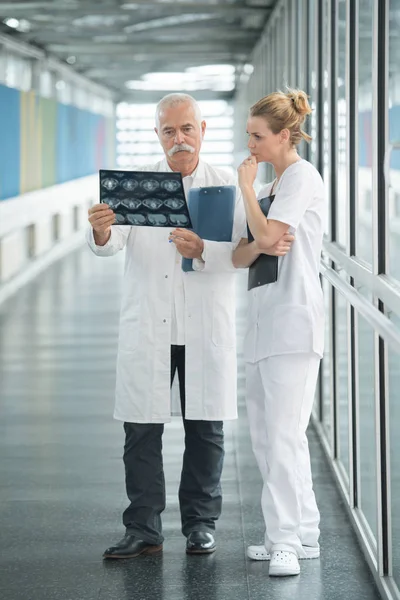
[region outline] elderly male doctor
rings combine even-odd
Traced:
[[[172,413],[170,387],[176,375],[180,389],[180,405],[185,432],[185,446],[179,494],[182,530],[187,539],[186,548],[187,553],[202,554],[213,552],[216,547],[214,538],[215,524],[221,513],[222,497],[220,483],[224,454],[223,419],[236,419],[235,270],[231,262],[232,252],[239,242],[246,222],[241,195],[237,192],[232,243],[207,241],[186,230],[122,226],[113,226],[114,214],[105,204],[96,205],[89,210],[88,244],[98,256],[111,256],[126,247],[125,277],[122,300],[117,367],[115,418],[124,422],[125,436],[124,458],[127,495],[131,503],[122,515],[126,533],[122,540],[105,551],[104,558],[132,558],[161,551],[163,542],[161,514],[165,508],[165,489],[162,453],[162,436],[165,423],[170,422]],[[230,176],[198,158],[206,127],[195,99],[185,94],[169,94],[157,105],[155,129],[165,154],[165,160],[140,170],[181,172],[186,194],[191,187],[227,185],[236,184]],[[181,268],[182,256],[194,259],[194,272],[184,273]],[[271,254],[280,250],[271,248]]]

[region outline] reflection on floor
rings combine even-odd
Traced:
[[[52,267],[0,308],[0,369],[2,417],[0,427],[1,536],[0,579],[0,597],[6,600],[284,600],[299,598],[311,600],[376,600],[379,596],[360,552],[315,436],[310,434],[316,492],[322,515],[322,560],[303,561],[301,577],[273,580],[268,578],[268,563],[247,561],[244,547],[262,540],[263,528],[259,505],[260,479],[250,447],[243,398],[243,364],[239,369],[240,420],[226,425],[226,460],[223,479],[224,511],[217,530],[218,551],[212,556],[186,556],[180,528],[177,493],[182,451],[182,428],[178,420],[166,427],[164,450],[168,507],[164,515],[164,555],[127,561],[103,563],[101,557],[103,550],[122,536],[121,513],[126,503],[121,456],[123,440],[122,425],[112,421],[115,356],[123,258],[99,259],[83,248]],[[242,334],[245,309],[241,303],[238,313],[238,331]]]

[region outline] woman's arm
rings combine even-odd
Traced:
[[[242,238],[237,247],[234,251],[232,255],[232,262],[235,268],[247,268],[257,259],[260,253],[254,241],[249,244],[247,239]]]
[[[238,170],[239,178],[239,184],[243,194],[247,219],[249,228],[257,244],[260,249],[267,249],[274,245],[289,228],[297,229],[314,196],[315,182],[312,166],[306,161],[299,160],[293,163],[285,170],[276,199],[272,204],[267,217],[263,214],[256,197],[253,186],[257,171],[257,160],[253,157],[249,157],[240,166]]]
[[[292,234],[285,233],[278,241],[278,242],[271,247],[265,250],[261,250],[257,245],[255,241],[250,243],[249,244],[247,238],[242,238],[239,244],[233,253],[232,258],[232,262],[235,268],[248,268],[261,254],[265,254],[273,256],[284,256],[288,253],[295,238]]]
[[[248,225],[251,232],[257,245],[260,250],[267,250],[276,244],[280,239],[289,229],[289,225],[281,222],[267,219],[261,209],[256,197],[253,187],[248,185],[241,186],[243,195],[247,219]]]

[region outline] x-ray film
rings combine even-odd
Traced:
[[[184,191],[181,174],[173,172],[154,172],[107,170],[100,170],[100,202],[108,205],[115,212],[115,224],[120,225],[160,227],[171,227],[192,228],[192,226]]]

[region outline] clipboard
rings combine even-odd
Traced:
[[[278,278],[278,257],[264,254],[260,254],[260,256],[250,265],[248,275],[248,290],[268,284],[276,282]],[[259,200],[259,204],[263,214],[267,217],[272,203],[276,195],[272,195],[270,196]],[[248,243],[254,242],[254,238],[249,228],[247,226],[248,236]]]
[[[188,206],[194,232],[201,238],[206,240],[222,242],[230,242],[232,238],[233,225],[236,199],[236,186],[209,186],[211,187],[193,188],[189,190],[188,199]],[[186,272],[193,271],[193,259],[182,258],[182,269]]]

